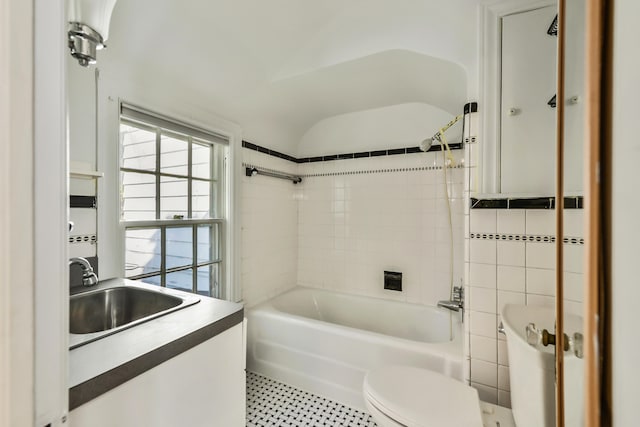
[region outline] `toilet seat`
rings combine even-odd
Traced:
[[[444,426],[482,426],[481,411],[477,391],[461,382],[429,370],[405,366],[389,366],[369,372],[365,377],[363,387],[364,397],[368,405],[385,416],[389,421],[393,420],[398,426],[417,427]]]

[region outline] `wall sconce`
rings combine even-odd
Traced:
[[[108,38],[109,26],[113,9],[117,0],[69,0],[68,7],[70,28],[68,34],[68,41],[70,50],[73,57],[77,59],[80,65],[86,67],[91,64],[96,64],[96,51],[106,47],[105,43]]]

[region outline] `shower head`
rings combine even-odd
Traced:
[[[429,150],[433,144],[434,140],[434,139],[432,136],[431,138],[427,138],[423,140],[420,144],[420,147],[421,151],[425,152],[429,151]]]
[[[424,140],[420,143],[420,148],[423,152],[427,152],[432,146],[434,141],[443,142],[444,133],[456,123],[463,118],[463,115],[458,115],[443,127],[439,129],[439,131],[431,137]],[[445,141],[445,144],[448,149],[448,145]]]

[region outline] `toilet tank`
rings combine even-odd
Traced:
[[[546,347],[541,344],[533,346],[527,342],[526,329],[528,324],[534,323],[538,330],[547,329],[550,333],[555,333],[555,313],[552,308],[520,305],[506,305],[502,312],[502,320],[506,336],[509,359],[511,400],[514,419],[518,427],[555,427],[555,347],[550,345]],[[583,361],[570,352],[565,352],[565,418],[567,427],[582,425],[583,395]],[[573,315],[565,315],[565,334],[570,335],[582,331],[582,323],[580,317]]]

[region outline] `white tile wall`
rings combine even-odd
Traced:
[[[449,269],[451,245],[449,231],[448,210],[445,197],[443,170],[407,170],[441,163],[432,152],[414,154],[320,162],[300,165],[299,173],[303,175],[325,174],[304,178],[299,206],[298,235],[299,258],[297,274],[298,285],[327,288],[345,292],[433,305],[440,299],[448,299],[450,295]],[[464,169],[449,169],[447,181],[450,193],[454,244],[454,284],[463,283],[463,227],[465,202],[462,198]],[[383,289],[383,270],[399,271],[403,273],[403,293]],[[361,171],[378,171],[374,173],[349,173]],[[381,171],[389,169],[403,169],[398,171]]]
[[[74,223],[74,229],[69,234],[69,236],[74,238],[88,236],[95,236],[97,232],[97,222],[96,209],[90,208],[71,208],[69,211],[69,220]],[[75,257],[95,257],[97,252],[96,242],[86,241],[78,243],[68,243],[68,254],[70,258]]]
[[[497,265],[523,267],[525,266],[525,243],[520,241],[497,241]]]
[[[252,177],[242,177],[242,229],[241,238],[242,266],[241,277],[244,303],[249,306],[259,303],[296,285],[297,253],[298,198],[300,194],[300,186],[288,181],[259,175]],[[243,162],[250,164],[294,174],[297,173],[297,164],[252,150],[243,149]]]
[[[471,361],[471,381],[480,384],[493,388],[497,388],[497,364],[484,361],[478,359],[472,358]]]
[[[304,175],[303,183],[295,186],[289,182],[262,176],[243,178],[242,211],[242,279],[244,300],[249,306],[258,303],[295,285],[328,288],[346,292],[434,305],[440,299],[449,298],[449,269],[451,247],[443,170],[413,170],[414,168],[442,165],[440,154],[423,153],[311,163],[299,165],[251,150],[243,149],[243,162],[285,172]],[[464,210],[467,204],[463,197],[463,168],[447,170],[453,226],[454,284],[462,284],[464,251]],[[401,271],[403,275],[403,293],[383,289],[383,270]],[[347,173],[364,171],[376,173]],[[461,153],[454,153],[459,161]]]
[[[470,242],[470,261],[473,263],[479,263],[486,264],[495,265],[497,261],[497,242],[494,240],[478,240],[472,239]]]
[[[69,221],[74,222],[74,229],[68,234],[70,237],[89,236],[95,236],[97,233],[97,213],[96,209],[88,208],[71,208],[69,211]],[[71,195],[88,196],[96,196],[96,180],[71,178],[69,182],[69,190]],[[97,253],[97,242],[87,242],[77,243],[68,243],[68,253],[69,257],[95,257]],[[75,164],[80,169],[91,169],[91,165]]]
[[[470,276],[474,279],[471,283],[472,286],[479,287],[495,289],[496,287],[497,277],[496,279],[497,270],[495,265],[489,264],[470,263],[469,266],[470,272]]]
[[[494,339],[475,335],[471,335],[470,340],[471,338],[470,349],[472,358],[490,362],[495,364],[498,361],[496,344]]]
[[[523,266],[519,267],[513,266],[497,265],[497,288],[502,291],[525,292],[526,274],[526,270]]]
[[[526,210],[526,234],[531,235],[553,235],[555,232],[555,210]]]
[[[470,311],[468,328],[469,338],[468,354],[470,369],[469,376],[471,385],[477,388],[482,399],[510,407],[509,365],[506,342],[503,335],[497,334],[496,329],[502,308],[506,304],[521,304],[555,306],[555,244],[547,242],[485,239],[469,239],[466,234],[469,251],[466,268]],[[506,210],[476,209],[469,212],[469,233],[479,234],[555,236],[555,210]],[[582,298],[583,244],[565,244],[564,285],[566,312],[581,314]],[[583,235],[582,210],[565,210],[565,236],[581,238]]]
[[[502,234],[525,234],[525,211],[521,210],[497,210],[497,233]]]

